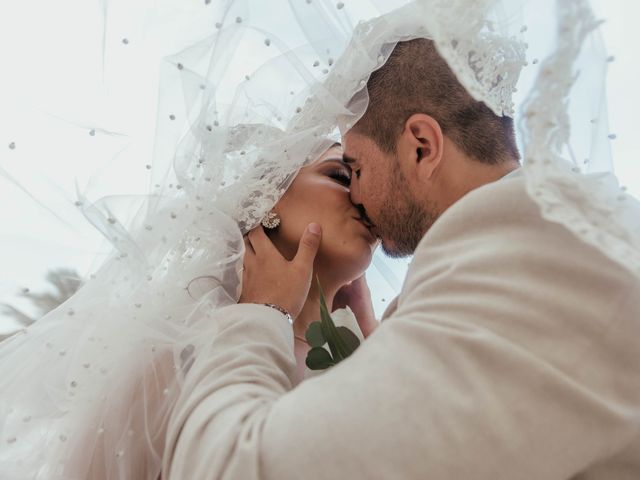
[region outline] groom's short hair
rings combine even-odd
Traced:
[[[372,73],[367,83],[369,102],[366,112],[354,127],[354,131],[372,138],[382,150],[391,153],[395,152],[397,142],[406,121],[412,114],[423,113],[430,115],[439,123],[442,130],[465,154],[480,161],[493,164],[519,158],[512,117],[499,117],[483,103],[474,99],[459,82],[451,69],[437,51],[433,41],[423,38],[398,43],[385,64]]]

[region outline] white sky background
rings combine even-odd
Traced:
[[[157,95],[158,59],[152,50],[144,51],[145,38],[129,38],[119,65],[136,73],[124,83],[107,80],[110,97],[103,95],[101,62],[100,0],[28,1],[13,0],[0,5],[0,154],[0,166],[37,198],[47,198],[47,205],[39,205],[20,188],[0,174],[0,302],[7,301],[25,307],[15,296],[20,286],[37,291],[46,288],[43,278],[47,268],[72,267],[85,274],[103,247],[101,237],[72,206],[77,184],[81,191],[90,190],[94,199],[101,195],[146,193],[149,182],[149,172],[145,167],[151,157]],[[608,89],[610,131],[618,136],[612,145],[616,171],[621,181],[634,196],[640,197],[640,136],[633,130],[640,105],[640,91],[635,82],[640,76],[636,42],[632,41],[640,11],[640,4],[626,0],[598,0],[593,2],[597,13],[608,21],[603,28],[607,50],[617,59],[609,66]],[[382,281],[379,271],[373,269],[369,277],[379,314],[392,295],[392,289]],[[117,128],[132,135],[128,137],[114,136],[105,131],[89,132],[96,126],[106,129]],[[86,146],[99,153],[91,158],[75,154]],[[121,25],[122,32],[111,32],[114,39],[128,38],[127,25]],[[400,262],[392,268],[401,281],[406,262]],[[0,316],[0,331],[13,328],[12,322]],[[63,119],[73,119],[75,126],[63,120],[55,122],[47,112],[54,112]],[[132,26],[139,22],[143,11],[132,17]],[[61,215],[43,214],[45,207]],[[8,148],[13,141],[17,148]]]

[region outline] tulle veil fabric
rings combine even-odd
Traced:
[[[242,234],[256,225],[284,192],[301,166],[315,160],[336,139],[336,128],[347,132],[363,114],[368,102],[365,86],[370,73],[384,64],[397,41],[430,37],[468,91],[499,115],[516,115],[528,191],[547,219],[559,223],[636,274],[640,274],[638,204],[619,188],[611,169],[604,89],[607,56],[597,33],[597,22],[586,0],[392,0],[356,0],[340,2],[313,0],[180,0],[143,3],[145,31],[168,53],[160,69],[158,113],[149,193],[141,196],[92,198],[91,191],[78,191],[77,208],[112,245],[111,253],[70,300],[0,346],[0,472],[9,478],[54,478],[158,479],[163,453],[166,421],[192,359],[215,333],[210,320],[223,307],[237,301],[241,288]],[[129,19],[125,0],[101,1],[106,39],[103,59],[112,75],[119,71],[107,39],[118,18]],[[132,33],[118,42],[134,41]]]

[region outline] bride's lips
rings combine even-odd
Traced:
[[[377,238],[377,236],[374,230],[375,226],[369,219],[364,216],[360,215],[353,217],[356,220],[362,224],[370,233],[373,237]]]

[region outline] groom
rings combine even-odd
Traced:
[[[399,43],[386,64],[372,75],[367,84],[370,103],[365,115],[344,137],[345,159],[353,168],[352,199],[365,210],[389,255],[415,254],[401,293],[387,311],[382,323],[350,359],[293,389],[294,366],[290,325],[279,311],[260,304],[272,303],[296,316],[307,295],[313,260],[321,235],[313,224],[306,232],[295,261],[285,262],[259,228],[248,236],[256,254],[246,262],[250,272],[243,293],[245,303],[228,307],[219,315],[218,332],[209,352],[199,355],[186,378],[184,389],[169,426],[163,476],[170,479],[448,479],[640,479],[640,311],[638,279],[562,227],[545,219],[526,192],[519,166],[511,119],[498,117],[468,94],[427,39]]]

